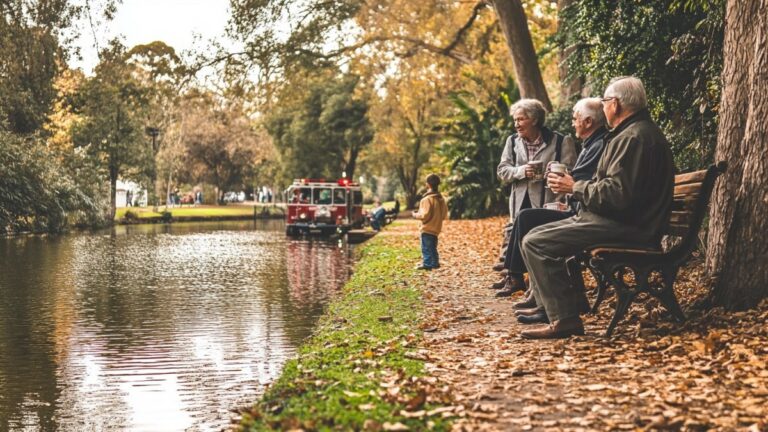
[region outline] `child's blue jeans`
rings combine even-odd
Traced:
[[[437,250],[438,238],[436,235],[421,233],[421,244],[423,259],[423,267],[434,268],[439,267],[439,255]]]

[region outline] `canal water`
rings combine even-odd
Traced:
[[[0,430],[55,431],[127,430],[138,431],[193,431],[220,430],[229,426],[235,408],[247,406],[256,400],[266,384],[277,377],[285,361],[292,356],[303,339],[310,334],[330,297],[339,290],[350,274],[350,250],[334,241],[287,240],[281,221],[252,221],[185,224],[120,226],[108,232],[47,236],[0,237]]]

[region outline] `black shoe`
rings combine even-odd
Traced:
[[[534,324],[543,323],[547,324],[550,322],[545,312],[541,312],[534,315],[520,316],[517,317],[518,321],[523,324]]]
[[[503,289],[497,292],[496,291],[495,297],[498,298],[503,298],[512,296],[516,291],[507,289]]]
[[[521,302],[516,303],[513,305],[513,309],[517,310],[534,308],[537,306],[535,298],[531,295],[525,300]]]
[[[503,262],[499,262],[493,266],[493,270],[498,272],[504,270],[505,268],[504,264]]]
[[[504,287],[506,283],[506,278],[492,284],[490,287],[490,289],[498,290]]]
[[[422,265],[424,264],[420,264],[416,266],[415,269],[420,270],[431,270],[434,268],[432,267]]]

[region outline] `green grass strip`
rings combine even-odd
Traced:
[[[420,256],[415,244],[398,244],[404,241],[396,237],[377,236],[364,247],[352,277],[339,297],[332,302],[314,334],[300,349],[298,357],[287,363],[281,376],[254,407],[244,415],[241,424],[242,430],[252,431],[300,429],[307,430],[379,430],[387,423],[389,428],[406,426],[411,430],[446,430],[449,422],[438,414],[424,414],[436,407],[424,403],[425,391],[416,377],[424,375],[424,362],[418,359],[417,344],[422,337],[418,327],[422,306],[419,288],[424,275],[413,269]]]

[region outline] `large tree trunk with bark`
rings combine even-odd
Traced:
[[[552,111],[552,105],[545,87],[530,33],[525,13],[520,0],[493,0],[492,3],[496,12],[512,58],[515,78],[523,98],[532,98],[540,100],[548,110]]]
[[[728,161],[728,170],[721,178],[714,192],[709,228],[707,267],[714,279],[713,296],[715,303],[733,309],[752,307],[768,295],[768,161],[765,150],[768,133],[768,40],[768,0],[728,0],[726,7],[723,80],[716,159]]]

